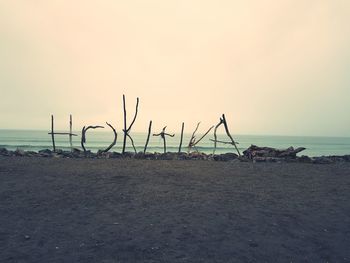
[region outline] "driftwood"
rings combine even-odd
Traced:
[[[69,139],[71,151],[73,151],[72,135],[72,116],[70,113],[70,129],[69,133],[70,131],[69,138]]]
[[[55,116],[51,115],[51,134],[53,146],[53,150],[55,153],[56,149],[55,145],[54,130],[54,117]]]
[[[51,135],[53,147],[53,151],[55,152],[56,151],[55,140],[55,135],[69,135],[69,138],[71,151],[73,150],[72,143],[72,136],[77,136],[77,134],[73,134],[72,131],[72,115],[70,115],[70,132],[54,132],[54,117],[55,116],[51,115],[51,132],[47,133],[50,135]]]
[[[112,125],[107,122],[106,123],[113,131],[114,135],[114,139],[112,143],[111,143],[109,147],[108,147],[104,150],[101,152],[107,152],[116,144],[117,140],[117,133],[115,129]]]
[[[124,127],[123,131],[124,135],[123,142],[122,154],[126,153],[125,152],[126,144],[126,138],[128,137],[130,140],[134,149],[135,153],[137,152],[132,138],[129,134],[130,131],[136,119],[138,112],[139,99],[137,96],[136,108],[133,120],[132,121],[128,128],[127,127],[127,117],[126,108],[125,95],[123,95],[123,100],[124,118]]]
[[[276,158],[296,158],[296,154],[306,149],[307,148],[301,147],[295,149],[292,147],[290,147],[286,149],[278,149],[270,147],[260,147],[255,145],[251,145],[248,149],[243,152],[244,156],[252,160],[256,158],[262,158],[260,157],[267,158],[273,157]]]
[[[156,134],[153,134],[153,136],[161,136],[161,137],[163,140],[164,153],[166,153],[166,140],[165,136],[175,137],[174,136],[176,135],[174,134],[170,134],[165,132],[165,130],[167,126],[165,126],[160,133]]]
[[[204,134],[201,138],[197,140],[195,135],[199,127],[200,123],[201,122],[199,122],[196,127],[194,131],[195,132],[193,132],[188,145],[188,152],[190,152],[193,147],[195,148],[197,152],[198,152],[197,148],[195,146],[210,132],[214,127],[215,126],[211,126]]]
[[[238,142],[234,141],[233,137],[232,136],[229,131],[225,116],[223,113],[222,116],[220,119],[219,123],[215,126],[214,133],[214,139],[209,139],[214,142],[214,145],[213,154],[215,154],[217,143],[229,144],[234,146],[239,156],[241,156],[240,152],[237,146]],[[227,135],[230,139],[232,141],[228,142],[217,140],[217,130],[223,123],[225,130],[225,131]]]
[[[86,142],[86,132],[90,129],[105,128],[102,126],[87,126],[89,127],[84,126],[82,129],[81,144],[82,147],[85,155],[86,155],[86,149],[84,145]]]
[[[144,155],[146,152],[149,141],[151,132],[152,123],[152,119],[149,124],[148,133],[147,138],[144,149]]]
[[[178,153],[182,152],[181,151],[183,139],[184,126],[184,122],[183,121],[182,126],[180,138],[180,141]]]

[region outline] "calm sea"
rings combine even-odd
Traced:
[[[235,140],[239,142],[239,149],[242,151],[247,148],[252,144],[260,146],[267,146],[279,148],[286,148],[290,146],[308,148],[299,155],[319,156],[326,155],[341,155],[350,154],[350,137],[311,137],[289,136],[273,136],[251,135],[235,135]],[[0,130],[0,147],[4,147],[11,150],[19,149],[35,151],[43,149],[52,148],[51,137],[46,131],[22,130]],[[90,131],[87,134],[86,148],[94,152],[100,149],[106,148],[113,140],[113,136],[112,132]],[[214,137],[210,133],[199,143],[197,149],[202,152],[208,153],[212,153],[213,149],[213,143],[209,139]],[[148,152],[163,152],[163,141],[158,137],[151,137],[148,147]],[[146,133],[131,133],[138,151],[143,151],[147,135]],[[174,138],[167,137],[167,151],[174,152],[178,151],[180,137],[177,133]],[[69,150],[69,143],[68,136],[55,135],[56,147],[65,150]],[[235,152],[234,148],[229,145],[218,144],[216,153]],[[122,133],[119,131],[118,136],[117,145],[110,150],[120,152],[122,144]],[[80,131],[75,133],[79,135],[73,138],[73,146],[77,148],[81,148],[80,143],[81,135]],[[182,150],[186,151],[191,134],[185,134],[184,137]],[[127,151],[133,151],[129,140],[127,146]],[[219,135],[218,139],[223,140],[227,140],[224,135]]]

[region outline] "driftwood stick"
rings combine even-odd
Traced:
[[[181,151],[183,139],[184,126],[184,122],[183,121],[182,126],[180,138],[180,141],[178,153],[182,152]]]
[[[221,125],[223,124],[223,120],[221,117],[219,123],[215,126],[214,133],[214,140],[211,141],[214,141],[214,146],[213,153],[214,155],[216,150],[217,144],[217,130],[220,126]]]
[[[175,137],[174,136],[176,135],[174,134],[170,134],[165,132],[165,130],[167,126],[166,126],[161,130],[163,131],[157,134],[153,134],[153,136],[161,136],[162,140],[163,138],[163,143],[164,153],[166,153],[166,140],[165,136]]]
[[[215,126],[211,126],[201,138],[195,142],[194,146],[198,144],[214,127]]]
[[[228,144],[233,145],[233,143],[232,142],[228,142],[219,140],[216,140],[210,139],[210,141],[224,144]],[[234,143],[238,144],[240,143],[236,142]]]
[[[196,127],[194,131],[191,136],[188,146],[188,153],[190,152],[192,147],[193,147],[196,140],[195,135],[195,134],[197,131],[199,127],[200,123],[201,122],[198,122]]]
[[[71,151],[73,151],[72,135],[72,116],[70,113],[70,130],[69,139]]]
[[[136,146],[135,148],[134,142],[132,138],[128,133],[127,136],[130,140],[132,144],[132,146],[134,150],[135,153],[137,153]]]
[[[240,152],[236,144],[236,143],[230,133],[228,127],[225,117],[225,114],[223,114],[222,117],[223,122],[227,136],[231,139],[232,143],[236,150],[239,156],[241,156]]]
[[[54,132],[53,134],[58,135],[66,135],[79,136],[76,134],[72,134],[68,132]],[[47,134],[51,135],[52,133],[50,132]]]
[[[195,134],[199,127],[200,123],[200,121],[197,125],[197,126],[191,137],[188,147],[188,152],[190,152],[192,147],[194,147],[209,133],[214,127],[215,126],[211,126],[204,134],[199,140],[196,140],[196,138]],[[197,148],[196,149],[195,147],[196,151],[198,151]]]
[[[144,149],[144,155],[146,152],[149,141],[151,132],[152,123],[152,119],[149,124],[148,133],[147,138]]]
[[[105,128],[102,126],[90,126],[86,127],[84,126],[82,130],[82,133],[81,144],[84,151],[85,156],[86,154],[86,149],[84,145],[86,142],[86,132],[90,129]]]
[[[123,143],[122,154],[126,153],[125,152],[126,143],[127,131],[126,124],[127,126],[126,121],[127,116],[126,107],[125,96],[123,93],[123,101],[124,117],[124,128],[123,130],[124,134]]]
[[[137,99],[135,113],[134,117],[132,121],[127,130],[128,133],[131,129],[136,120],[136,119],[138,112],[139,99],[137,96]]]
[[[123,100],[124,118],[124,130],[123,128],[124,136],[123,143],[122,154],[126,153],[125,152],[126,144],[126,138],[128,137],[131,141],[133,145],[133,147],[136,153],[136,149],[133,142],[132,138],[129,134],[130,131],[132,127],[136,120],[138,112],[139,98],[137,98],[136,107],[135,113],[132,121],[128,128],[127,127],[127,117],[126,108],[125,95],[123,95]]]
[[[113,131],[114,135],[114,139],[112,143],[111,143],[109,147],[108,147],[102,152],[107,152],[116,144],[117,140],[117,133],[115,129],[112,125],[107,122],[106,123]]]
[[[82,134],[81,137],[81,146],[85,154],[86,150],[84,145],[85,141],[85,127],[87,126],[83,126],[81,134]]]
[[[53,148],[54,153],[56,150],[55,144],[54,131],[54,117],[55,116],[51,115],[51,133]]]

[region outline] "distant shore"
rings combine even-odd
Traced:
[[[137,160],[133,158],[114,159],[60,158],[17,157],[0,156],[0,262],[85,262],[271,262],[348,262],[350,258],[349,246],[350,242],[350,162],[337,162],[326,165],[312,165],[304,163],[256,163],[235,161],[231,162],[163,160]]]

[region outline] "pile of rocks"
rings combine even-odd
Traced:
[[[255,145],[251,145],[248,149],[243,152],[244,156],[248,159],[254,162],[293,162],[310,163],[323,164],[339,162],[350,162],[350,155],[338,156],[329,156],[313,157],[309,157],[304,155],[299,158],[296,154],[306,149],[304,147],[300,147],[295,149],[292,147],[285,149],[279,149],[268,147],[260,147]]]
[[[305,149],[301,147],[295,149],[292,147],[282,150],[269,147],[259,147],[252,144],[248,149],[243,152],[243,156],[239,156],[235,153],[213,154],[207,154],[198,152],[184,153],[186,152],[176,153],[171,152],[163,153],[145,153],[141,152],[137,153],[129,152],[122,154],[118,152],[106,152],[100,151],[96,153],[89,151],[84,152],[78,149],[73,149],[73,151],[69,151],[57,150],[54,152],[48,149],[37,151],[39,152],[30,151],[26,151],[19,149],[12,151],[4,148],[0,148],[0,156],[38,157],[49,158],[84,158],[107,159],[115,159],[119,158],[130,159],[165,160],[198,160],[221,161],[225,162],[229,161],[252,162],[295,162],[308,163],[325,164],[339,162],[350,162],[350,155],[338,156],[330,156],[312,157],[304,156],[298,157],[297,154]]]

